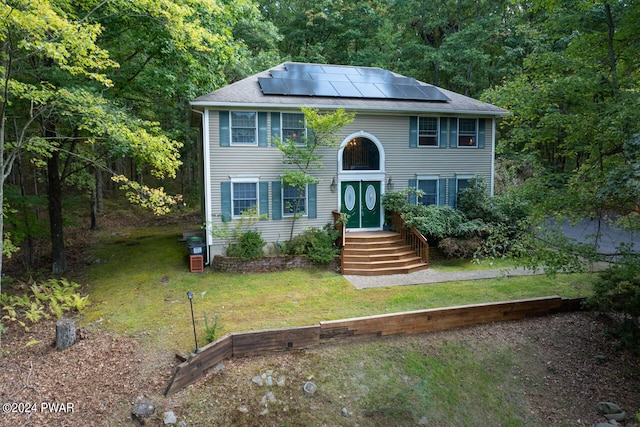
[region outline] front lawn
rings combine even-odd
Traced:
[[[590,294],[593,278],[590,274],[501,278],[489,280],[467,281],[358,290],[339,274],[319,269],[245,275],[214,273],[207,269],[205,273],[189,273],[186,246],[180,240],[182,228],[170,227],[132,229],[104,237],[92,256],[92,264],[87,276],[89,293],[92,305],[86,313],[84,323],[102,324],[117,331],[149,337],[153,343],[167,350],[185,352],[193,349],[193,338],[190,307],[187,292],[194,291],[193,305],[200,347],[204,344],[204,316],[211,320],[218,315],[222,333],[315,324],[319,321],[448,306],[546,296],[578,297]],[[458,264],[458,268],[487,268],[470,263]],[[453,268],[450,263],[440,263],[447,269]],[[440,268],[437,263],[431,268]]]

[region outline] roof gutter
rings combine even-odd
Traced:
[[[297,105],[291,104],[255,103],[221,102],[214,103],[204,101],[200,102],[196,101],[189,104],[193,107],[212,108],[220,107],[225,108],[249,108],[253,109],[258,108],[263,109],[285,108],[298,109],[303,106],[323,110],[333,110],[342,108],[347,111],[361,111],[381,113],[424,113],[425,110],[418,109],[414,107],[402,107],[390,109],[382,107],[370,106],[337,105],[317,104],[312,104],[306,103]],[[506,110],[499,111],[481,110],[461,110],[429,109],[428,113],[436,113],[446,115],[483,115],[488,116],[503,117],[510,113]]]

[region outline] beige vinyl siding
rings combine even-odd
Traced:
[[[271,146],[271,140],[267,147],[249,146],[242,146],[220,147],[218,126],[219,120],[219,112],[215,110],[209,110],[209,121],[210,125],[209,134],[211,150],[210,161],[211,166],[210,177],[212,183],[211,188],[211,208],[214,215],[218,214],[222,211],[220,183],[244,175],[259,176],[259,182],[269,182],[269,220],[256,222],[253,227],[260,231],[264,240],[270,243],[278,241],[283,242],[289,240],[292,217],[284,217],[279,220],[272,220],[272,182],[280,180],[284,166],[282,162],[282,154],[278,148]],[[336,151],[324,149],[323,158],[327,165],[324,169],[313,171],[313,175],[321,179],[317,187],[317,218],[313,219],[305,217],[299,219],[296,223],[294,234],[298,234],[308,227],[315,227],[320,228],[333,220],[332,210],[338,208],[337,194],[330,191],[331,180],[336,174],[337,162]],[[214,241],[214,246],[219,246],[218,250],[212,248],[213,254],[220,253],[225,242],[219,241]],[[220,226],[222,222],[219,216],[213,216],[212,224]],[[271,115],[268,114],[268,129],[271,129]],[[232,228],[235,221],[230,224]]]
[[[385,155],[385,181],[391,176],[396,191],[408,186],[409,180],[415,180],[418,175],[430,175],[445,179],[454,178],[458,175],[481,175],[490,183],[492,156],[492,119],[487,119],[485,128],[486,134],[485,148],[467,148],[409,147],[410,121],[409,116],[395,116],[368,114],[357,114],[355,120],[340,131],[341,139],[358,132],[363,131],[377,138],[384,147]],[[272,196],[280,197],[272,193],[272,182],[280,180],[283,168],[281,152],[269,142],[268,147],[250,146],[239,146],[221,147],[218,128],[219,114],[217,110],[209,110],[209,127],[208,131],[210,151],[211,209],[214,215],[221,213],[221,182],[229,181],[232,176],[250,175],[259,177],[260,182],[269,182],[269,220],[256,223],[254,227],[260,231],[266,242],[288,241],[292,218],[284,217],[280,220],[272,220]],[[333,177],[338,178],[338,148],[321,150],[325,168],[313,171],[313,175],[321,179],[317,187],[317,219],[305,218],[298,219],[294,235],[309,227],[321,227],[332,221],[332,211],[339,208],[339,190],[333,193],[329,188]],[[212,254],[221,253],[225,242],[215,238]],[[214,216],[210,224],[222,224],[219,216]],[[267,129],[271,130],[271,114],[268,114]]]
[[[344,133],[348,135],[362,129],[378,138],[384,147],[385,151],[387,180],[391,176],[394,184],[394,190],[400,190],[406,187],[410,179],[415,179],[419,175],[433,175],[442,178],[454,178],[458,175],[479,175],[485,177],[488,184],[491,176],[491,159],[492,155],[491,144],[491,119],[487,119],[485,127],[486,139],[484,148],[467,148],[409,147],[409,116],[392,116],[358,115],[353,123],[347,126]],[[449,147],[448,132],[447,133],[447,147]]]

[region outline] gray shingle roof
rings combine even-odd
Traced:
[[[192,107],[199,110],[203,110],[208,107],[217,108],[288,108],[297,109],[301,106],[314,107],[320,109],[331,109],[342,108],[346,110],[355,111],[394,113],[420,113],[459,114],[494,116],[504,116],[508,111],[498,107],[442,88],[436,87],[449,101],[437,101],[411,100],[376,98],[355,98],[335,96],[265,95],[261,89],[258,78],[271,78],[271,71],[282,71],[286,70],[284,63],[239,81],[197,98],[191,102]],[[363,69],[368,67],[358,67],[340,66],[342,67]],[[394,72],[394,76],[405,77]],[[425,83],[418,82],[423,85],[430,86]]]

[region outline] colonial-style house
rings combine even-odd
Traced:
[[[282,242],[288,239],[293,215],[290,201],[298,196],[297,190],[281,185],[284,167],[282,152],[272,144],[273,138],[301,138],[308,134],[300,107],[305,106],[328,112],[341,108],[355,113],[355,120],[342,129],[339,148],[321,150],[324,167],[311,172],[320,180],[319,184],[309,185],[303,195],[303,217],[296,221],[296,234],[309,227],[320,228],[333,221],[335,210],[349,214],[345,232],[350,236],[371,236],[370,232],[383,230],[385,218],[380,205],[381,196],[387,191],[415,187],[425,192],[417,203],[455,206],[457,193],[474,177],[483,176],[493,192],[495,133],[496,119],[507,114],[503,109],[459,94],[378,68],[300,63],[285,63],[194,99],[190,104],[202,132],[203,176],[203,210],[207,226],[206,241],[208,260],[224,251],[224,242],[210,233],[214,225],[237,221],[245,209],[254,207],[269,218],[254,224],[267,242]],[[381,240],[383,235],[377,234],[374,239]]]

